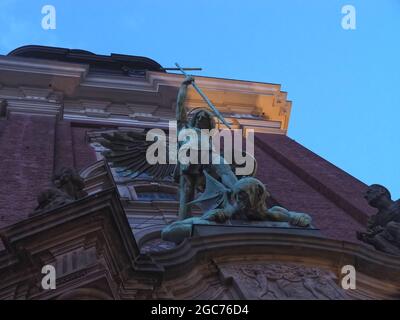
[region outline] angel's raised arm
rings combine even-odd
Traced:
[[[187,88],[193,81],[194,83],[194,78],[188,75],[182,83],[178,93],[176,109],[176,113],[177,125],[178,129],[184,127],[187,122],[187,111],[185,107],[185,102],[187,94]]]

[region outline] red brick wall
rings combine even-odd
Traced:
[[[0,228],[26,218],[36,207],[36,198],[40,191],[50,186],[51,178],[55,171],[63,167],[74,167],[79,170],[96,160],[94,151],[86,142],[86,128],[74,128],[69,121],[57,121],[55,117],[12,114],[8,120],[0,120],[0,175],[1,179],[0,188]]]
[[[55,158],[56,162],[55,169],[56,171],[64,167],[75,167],[74,154],[72,133],[71,124],[69,121],[59,121],[57,125],[56,132]]]
[[[55,117],[47,117],[17,114],[12,114],[8,120],[2,120],[4,126],[0,138],[0,175],[1,179],[0,188],[0,227],[16,222],[26,217],[36,207],[36,197],[39,191],[48,186],[53,172],[54,161]]]
[[[72,139],[74,159],[75,167],[79,170],[87,166],[96,161],[95,153],[94,149],[89,146],[86,137],[86,132],[94,128],[78,127],[72,127]]]
[[[82,125],[77,126],[69,121],[58,121],[57,127],[56,144],[55,148],[56,170],[57,170],[63,167],[72,167],[78,170],[78,171],[96,161],[95,151],[88,143],[86,135],[87,131],[93,130],[93,127],[86,127]]]
[[[366,185],[294,141],[286,136],[267,134],[256,134],[255,143],[255,152],[259,167],[258,176],[267,186],[273,197],[280,204],[290,210],[311,213],[315,226],[319,228],[324,235],[332,238],[352,241],[356,241],[355,230],[363,230],[367,219],[374,211],[363,198],[363,193],[366,189]]]

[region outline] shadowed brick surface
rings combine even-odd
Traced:
[[[74,154],[72,138],[71,122],[67,121],[59,121],[57,127],[56,135],[55,156],[56,165],[55,168],[56,171],[64,167],[75,167]]]
[[[86,140],[86,132],[93,129],[84,128],[80,127],[72,127],[72,137],[74,157],[74,161],[76,169],[80,170],[85,167],[96,161],[95,152],[88,144]]]
[[[312,214],[315,226],[321,229],[322,233],[331,238],[356,241],[355,230],[363,230],[367,219],[374,211],[363,198],[363,193],[366,189],[366,185],[287,137],[282,135],[262,134],[257,134],[255,141],[255,151],[259,166],[258,176],[267,186],[273,197],[283,206],[294,211],[302,211]]]
[[[65,167],[74,167],[79,170],[96,160],[94,150],[86,143],[85,136],[86,128],[73,128],[69,121],[56,121],[56,117],[12,114],[9,119],[0,121],[0,153],[1,157],[0,170],[1,183],[0,188],[0,228],[17,222],[25,218],[33,211],[37,204],[36,199],[39,192],[50,186],[51,178],[55,170]]]
[[[55,117],[46,117],[18,114],[14,114],[6,121],[0,137],[0,148],[1,156],[0,175],[1,179],[0,190],[0,225],[1,227],[18,221],[26,217],[36,207],[36,198],[39,191],[48,186],[53,173],[54,159]]]

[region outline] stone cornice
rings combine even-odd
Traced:
[[[72,95],[86,76],[89,70],[88,65],[47,60],[6,56],[0,56],[0,83],[5,87],[16,88],[22,88],[26,89],[25,87],[43,90],[52,90],[63,94]]]
[[[50,116],[54,116],[60,118],[62,117],[62,104],[43,101],[37,102],[39,101],[25,100],[7,100],[7,115],[14,113],[18,113],[35,115]]]
[[[182,81],[182,75],[160,72],[148,71],[144,77],[134,77],[95,72],[89,72],[89,65],[78,63],[8,56],[0,56],[0,94],[0,98],[8,99],[10,107],[9,111],[28,113],[54,115],[65,115],[65,119],[70,119],[86,117],[90,122],[116,122],[135,125],[136,122],[148,122],[151,128],[153,122],[165,122],[169,119],[174,118],[174,109],[177,91]],[[287,130],[291,106],[291,102],[287,100],[287,94],[281,91],[280,85],[236,80],[205,77],[196,77],[196,81],[221,112],[225,113],[227,119],[238,119],[242,117],[259,117],[260,122],[264,119],[271,122],[253,126],[264,132],[285,134]],[[205,106],[204,101],[191,87],[188,92],[187,104],[188,108],[192,108]],[[252,127],[252,123],[243,124],[244,129]],[[273,122],[280,124],[278,128],[271,126]],[[64,100],[67,104],[64,111],[63,106]],[[43,106],[32,101],[42,102]],[[52,97],[57,94],[57,100]],[[11,93],[16,89],[20,91]]]
[[[21,87],[17,88],[11,87],[2,87],[0,90],[0,98],[7,103],[6,116],[12,113],[20,113],[36,115],[45,115],[56,116],[60,119],[62,116],[63,109],[62,102],[62,93],[53,90],[48,88],[46,89],[34,87]]]
[[[93,73],[89,73],[82,86],[87,87],[92,87],[112,89],[133,91],[160,92],[160,86],[174,87],[179,88],[184,76],[177,74],[154,72],[148,71],[144,79]],[[196,76],[196,83],[205,90],[225,91],[246,94],[270,95],[281,94],[285,95],[286,93],[280,91],[281,86],[278,84],[260,83],[248,81],[208,77]]]
[[[85,77],[88,71],[88,66],[82,64],[61,62],[57,61],[15,57],[5,56],[0,56],[0,71],[7,71],[29,73],[57,76],[62,77],[72,77],[81,79],[81,78]]]
[[[288,128],[291,106],[291,102],[287,100],[287,93],[280,91],[280,85],[236,80],[201,77],[196,77],[196,82],[205,92],[221,112],[225,113],[228,120],[243,116],[259,116],[259,127],[268,128],[268,132],[285,134]],[[146,112],[154,117],[160,117],[159,112],[167,113],[170,118],[174,116],[173,112],[175,97],[170,98],[161,102],[164,90],[175,90],[174,96],[182,81],[182,75],[153,72],[148,72],[146,78],[141,79],[118,76],[112,76],[96,74],[89,74],[81,86],[85,93],[98,91],[100,89],[118,91],[125,94],[131,91],[131,97],[137,96],[137,101],[153,98],[153,103],[147,105],[151,111]],[[189,87],[187,102],[187,108],[206,107],[205,103],[202,99],[193,89]],[[262,123],[263,119],[280,124],[275,132],[268,123]],[[143,112],[143,108],[139,105],[138,113]],[[246,126],[250,128],[252,124],[250,119]],[[135,109],[133,105],[129,104],[125,108],[131,107]],[[109,109],[113,110],[113,104]]]
[[[268,95],[272,95],[280,93],[281,85],[277,84],[273,84],[230,79],[196,76],[196,82],[202,89],[207,90],[224,91],[241,93],[246,94]],[[147,75],[148,82],[152,85],[153,88],[157,88],[161,85],[176,87],[179,87],[184,78],[181,74],[166,74],[155,72],[148,72]]]

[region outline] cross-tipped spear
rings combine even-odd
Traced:
[[[194,88],[205,101],[209,106],[212,110],[216,117],[220,119],[229,129],[231,129],[230,125],[228,123],[217,109],[203,92],[197,85],[195,82],[192,82],[192,84]],[[188,77],[188,75],[184,70],[178,63],[175,63],[175,64],[180,71],[187,77]]]

